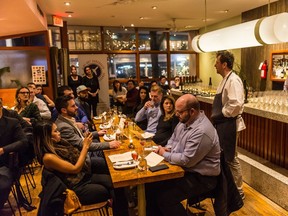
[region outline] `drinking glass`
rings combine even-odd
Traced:
[[[134,164],[136,164],[137,164],[138,160],[138,152],[136,150],[132,150],[134,151],[131,151],[131,154]],[[138,168],[137,165],[135,167],[135,171],[136,173]]]

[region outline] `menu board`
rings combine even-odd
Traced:
[[[36,84],[37,85],[45,85],[47,84],[46,80],[46,77],[45,66],[32,66],[32,82]]]

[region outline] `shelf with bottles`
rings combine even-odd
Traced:
[[[271,73],[270,77],[272,81],[275,81],[284,82],[286,78],[288,75],[288,51],[279,51],[277,52],[272,52],[271,57],[271,64],[270,69]]]

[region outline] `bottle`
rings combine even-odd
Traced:
[[[210,76],[209,81],[209,87],[212,87],[212,78]]]

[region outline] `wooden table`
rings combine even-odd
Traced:
[[[110,173],[113,185],[116,188],[137,185],[138,207],[138,216],[146,216],[145,188],[145,183],[149,183],[171,179],[183,177],[184,175],[184,171],[181,167],[169,164],[170,163],[165,162],[169,167],[169,169],[158,171],[154,173],[148,170],[141,172],[135,172],[135,169],[119,170],[114,170],[113,165],[108,156],[110,155],[122,153],[129,151],[128,147],[129,141],[128,141],[123,144],[119,150],[104,150],[105,157]],[[135,145],[135,138],[134,143]]]
[[[124,153],[131,150],[128,147],[130,141],[128,139],[123,141],[121,147],[118,149],[104,150],[105,157],[110,173],[113,185],[115,188],[131,186],[137,186],[138,206],[138,216],[146,216],[146,212],[145,189],[145,183],[149,183],[171,179],[183,177],[184,175],[184,170],[180,166],[172,165],[167,162],[162,161],[170,167],[167,169],[155,172],[154,173],[148,170],[141,172],[135,172],[135,169],[117,170],[113,169],[113,164],[110,160],[108,156],[110,155]],[[141,148],[140,142],[138,138],[133,137],[133,143],[136,148]],[[99,127],[99,125],[96,126]],[[104,138],[99,138],[102,139]]]

